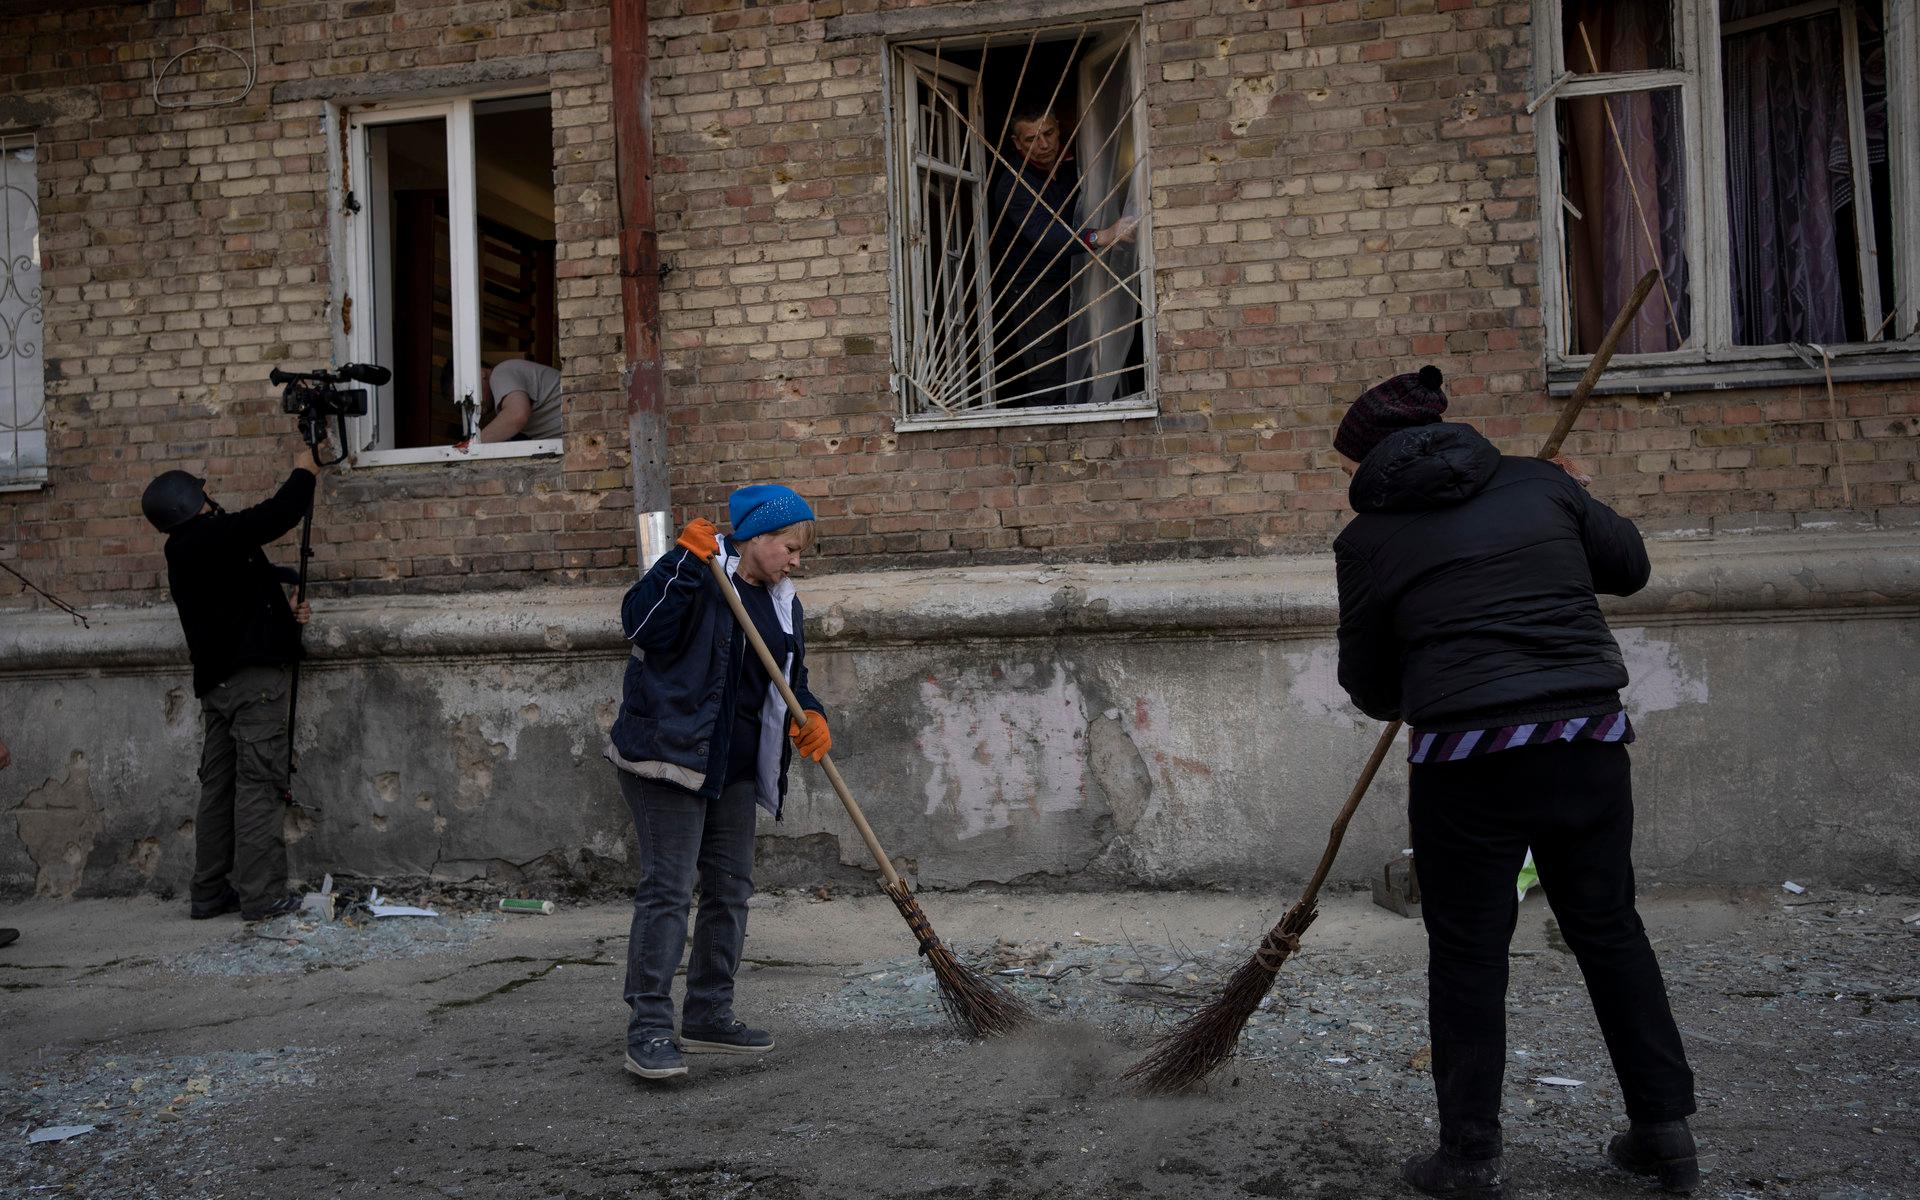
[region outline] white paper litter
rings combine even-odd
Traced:
[[[1328,1057],[1324,1060],[1330,1064],[1339,1065],[1345,1065],[1351,1062],[1351,1057]]]
[[[1560,1076],[1540,1076],[1535,1078],[1536,1083],[1548,1086],[1573,1088],[1584,1086],[1584,1081]]]
[[[1807,889],[1803,886],[1795,882],[1789,880],[1782,883],[1783,889],[1790,893],[1795,895],[1804,894]]]
[[[389,905],[380,903],[380,894],[377,887],[370,890],[367,906],[370,913],[376,917],[400,916],[405,917],[438,917],[437,911],[424,908],[400,905]]]
[[[89,1124],[46,1127],[32,1132],[28,1139],[31,1144],[54,1142],[61,1142],[94,1131],[95,1126]]]

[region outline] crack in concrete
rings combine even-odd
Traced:
[[[515,991],[536,981],[567,965],[588,966],[616,966],[612,961],[596,959],[562,958],[553,960],[545,967],[507,982],[485,993],[470,998],[442,1002],[434,1006],[428,1015],[438,1017],[452,1010],[479,1005]]]

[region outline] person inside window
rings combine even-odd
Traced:
[[[1035,107],[1017,112],[1010,125],[1015,164],[996,173],[990,184],[996,302],[995,341],[999,358],[998,380],[1001,408],[1063,405],[1084,402],[1084,381],[1071,380],[1074,345],[1069,334],[1074,315],[1072,280],[1087,256],[1134,239],[1138,217],[1124,216],[1103,228],[1084,223],[1079,215],[1088,204],[1079,167],[1064,145],[1059,122],[1051,110]]]
[[[483,412],[491,405],[493,415],[472,438],[456,443],[456,449],[467,450],[473,441],[489,443],[513,440],[540,440],[561,438],[564,430],[562,377],[558,369],[515,357],[481,369],[480,398]]]

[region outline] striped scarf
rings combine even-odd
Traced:
[[[1625,744],[1635,742],[1635,733],[1625,711],[1595,717],[1582,717],[1546,723],[1511,725],[1488,729],[1446,733],[1410,731],[1408,762],[1417,764],[1461,761],[1467,758],[1528,745],[1586,740]]]

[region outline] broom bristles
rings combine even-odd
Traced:
[[[937,980],[943,1010],[958,1032],[972,1040],[1011,1033],[1031,1023],[1034,1016],[1024,1003],[988,978],[961,963],[940,940],[903,879],[884,888],[917,938],[921,953],[927,957]]]
[[[1296,905],[1270,930],[1252,956],[1233,973],[1219,997],[1190,1016],[1156,1041],[1149,1053],[1124,1073],[1123,1078],[1141,1091],[1161,1094],[1197,1089],[1214,1070],[1234,1055],[1243,1027],[1269,991],[1286,959],[1299,948],[1299,939],[1317,915],[1317,909]]]

